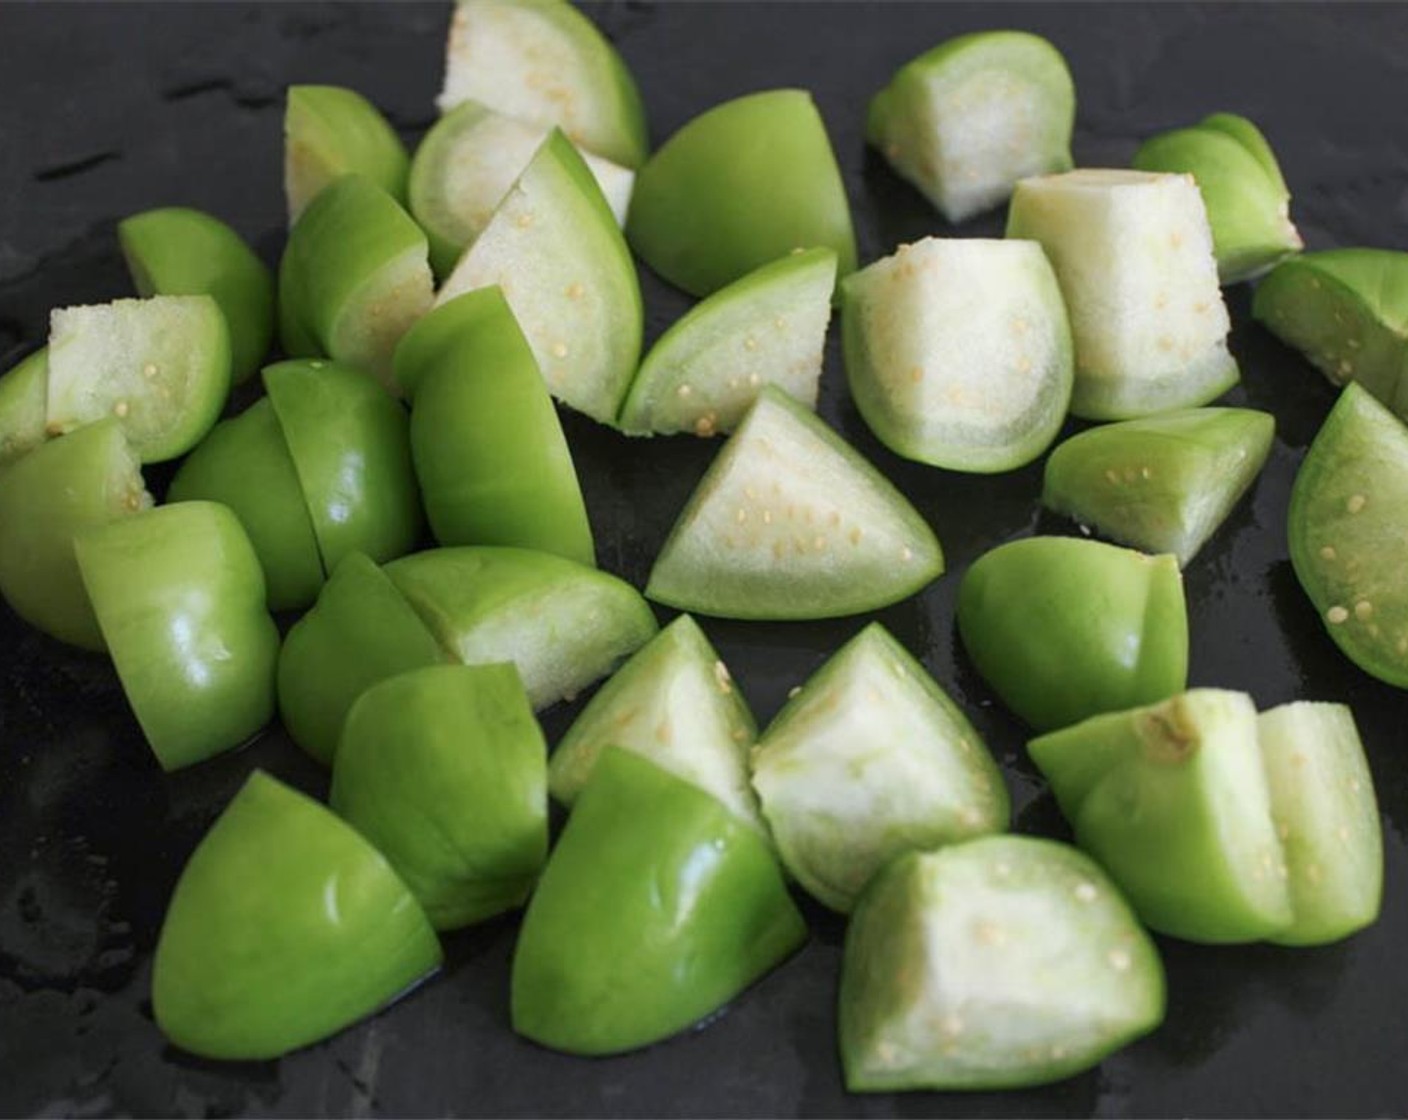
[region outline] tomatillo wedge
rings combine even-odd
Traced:
[[[1046,460],[1042,504],[1119,542],[1152,553],[1171,553],[1184,568],[1222,523],[1259,474],[1271,449],[1275,424],[1272,414],[1249,409],[1201,408],[1103,425],[1077,434],[1060,444]]]
[[[1051,444],[1064,421],[1071,394],[1073,374],[1071,336],[1061,292],[1041,246],[1032,241],[925,238],[849,276],[842,285],[842,322],[846,374],[852,395],[867,424],[888,447],[907,458],[950,469],[987,473],[1014,469],[1035,459]]]
[[[708,793],[761,833],[765,832],[748,776],[747,751],[757,737],[755,721],[727,668],[694,618],[683,614],[633,655],[595,694],[557,745],[549,767],[549,790],[558,801],[571,808],[586,785],[603,753],[609,745],[636,753]]]
[[[1292,923],[1270,939],[1286,945],[1312,945],[1337,941],[1373,923],[1379,914],[1383,890],[1383,839],[1372,779],[1351,710],[1341,704],[1298,702],[1279,706],[1258,715],[1257,734],[1267,779],[1273,819],[1283,847],[1292,912]]]
[[[552,396],[606,425],[614,421],[639,360],[644,311],[635,265],[606,200],[579,153],[560,131],[552,132],[500,203],[485,229],[464,254],[436,296],[438,306],[473,289],[499,285],[530,344]]]
[[[699,483],[657,558],[645,593],[654,600],[696,613],[743,619],[795,619],[837,617],[876,609],[914,594],[943,571],[941,546],[922,517],[895,487],[812,412],[775,387],[766,387]]]
[[[841,648],[792,697],[765,731],[752,754],[752,779],[783,863],[809,893],[834,910],[850,912],[865,886],[887,863],[906,851],[931,849],[1006,829],[1009,822],[1009,798],[1001,774],[974,727],[917,660],[878,623],[871,623]]]
[[[1174,556],[1152,556],[1094,541],[1059,537],[1038,537],[1009,542],[981,556],[965,574],[958,593],[957,624],[965,649],[981,675],[1011,710],[1040,732],[1066,726],[1100,713],[1120,710],[1165,699],[1185,688],[1188,658],[1188,625],[1182,578]]]
[[[182,502],[144,511],[77,534],[74,545],[80,571],[128,700],[160,765],[167,770],[178,769],[244,743],[268,722],[274,710],[279,633],[265,606],[265,587],[259,561],[238,520],[228,508],[211,502]]]
[[[649,149],[645,113],[635,82],[617,51],[589,19],[564,0],[458,0],[449,30],[444,83],[436,104],[443,113],[469,99],[542,128],[559,127],[575,144],[632,170],[643,162]]]
[[[285,361],[265,368],[262,377],[306,502],[324,568],[330,572],[348,552],[360,551],[378,563],[406,553],[416,542],[423,522],[410,445],[408,420],[404,408],[364,372],[332,361]]]
[[[1336,386],[1353,380],[1404,420],[1408,422],[1408,253],[1379,249],[1351,248],[1304,254],[1279,264],[1257,287],[1252,307],[1253,316],[1283,341],[1298,350]]]
[[[1238,368],[1225,343],[1231,324],[1220,291],[1211,235],[1203,202],[1192,177],[1120,170],[1082,169],[1062,174],[1025,179],[1017,185],[1008,214],[1007,237],[1040,241],[1054,269],[1068,310],[1074,346],[1075,376],[1070,412],[1091,420],[1125,419],[1208,403],[1238,382]]]
[[[38,447],[0,474],[0,593],[22,619],[60,640],[91,650],[105,649],[103,635],[85,589],[73,548],[74,535],[89,527],[102,525],[152,506],[138,464],[115,418],[108,418]]]
[[[153,1009],[157,1025],[172,1043],[202,1057],[231,1060],[271,1059],[326,1037],[383,1007],[439,966],[442,954],[436,935],[410,892],[375,848],[319,803],[256,769],[191,855],[171,898],[155,954],[152,982]]]
[[[328,766],[334,761],[347,712],[365,689],[395,674],[447,661],[438,642],[379,567],[365,556],[355,552],[347,554],[332,572],[313,607],[288,631],[279,656],[277,676],[279,713],[291,739],[313,757]]]
[[[548,136],[551,128],[532,125],[475,101],[464,101],[450,110],[427,132],[412,160],[409,184],[409,209],[428,235],[431,262],[437,276],[448,276],[465,249],[487,225],[493,213]],[[598,183],[618,225],[624,225],[635,172],[579,148],[581,156]]]
[[[815,408],[836,273],[836,253],[824,248],[800,251],[761,266],[697,304],[662,335],[644,359],[621,410],[617,425],[628,434],[691,432],[701,436],[733,432],[765,383],[777,386],[810,408]]]
[[[375,374],[388,388],[395,388],[391,375],[394,347],[404,333],[433,303],[433,283],[425,234],[388,193],[363,175],[345,175],[319,194],[293,226],[280,265],[278,288],[281,342],[291,357],[327,356]]]
[[[555,555],[523,549],[485,546],[434,549],[405,557],[386,565],[385,573],[452,657],[466,664],[514,662],[534,708],[541,709],[580,690],[605,675],[654,635],[658,627],[649,606],[635,589],[618,578]]]
[[[513,1030],[547,1047],[575,1054],[604,1055],[638,1048],[671,1036],[715,1012],[797,949],[806,937],[806,924],[787,892],[782,873],[764,839],[711,796],[635,754],[608,747],[577,802],[527,909],[512,963],[511,1012]]]
[[[1072,167],[1070,147],[1075,114],[1075,92],[1071,75],[1059,50],[1043,37],[1019,31],[987,31],[958,36],[926,51],[900,68],[887,86],[873,97],[868,108],[866,137],[900,175],[917,187],[950,222],[960,222],[1006,201],[1018,180],[1033,175],[1066,171]]]
[[[334,769],[329,805],[382,853],[413,892],[435,928],[443,930],[466,926],[522,904],[528,896],[548,853],[546,745],[513,665],[440,665],[410,671],[372,685],[353,705],[345,722]]]
[[[652,269],[673,284],[696,296],[707,296],[762,265],[798,249],[826,247],[837,253],[838,275],[845,276],[856,268],[857,254],[848,201],[836,159],[821,116],[807,91],[796,89],[777,89],[744,96],[715,106],[682,126],[638,172],[626,227],[631,246]]]
[[[19,459],[46,440],[47,362],[47,347],[42,347],[21,360],[0,377],[0,469]]]
[[[1255,278],[1304,245],[1289,215],[1290,194],[1273,152],[1260,130],[1247,118],[1227,113],[1215,113],[1194,126],[1164,132],[1144,142],[1133,157],[1132,165],[1142,171],[1192,174],[1207,208],[1221,283],[1225,285]]]
[[[349,173],[365,175],[399,202],[405,202],[409,158],[404,145],[382,113],[360,93],[344,87],[325,85],[289,85],[284,120],[285,147],[284,184],[291,227],[317,194],[335,180]]]
[[[511,545],[551,552],[590,566],[596,564],[593,537],[569,445],[534,355],[500,289],[496,286],[473,291],[438,307],[413,327],[398,346],[395,362],[396,377],[412,400],[409,434],[414,467],[432,531],[440,545]]]
[[[145,211],[122,220],[117,227],[121,248],[139,295],[209,295],[217,302],[226,321],[231,343],[231,382],[242,383],[259,368],[271,344],[275,303],[273,273],[229,225],[202,211],[178,206]]]
[[[926,1089],[953,1090],[1003,1089],[1051,1083],[1090,1068],[1110,1053],[1158,1027],[1165,1013],[1165,980],[1158,952],[1112,883],[1088,858],[1069,846],[1035,837],[986,837],[931,853],[910,853],[889,864],[862,898],[846,933],[839,1002],[839,1042],[847,1089],[856,1092]]]
[[[64,308],[52,311],[48,350],[46,421],[48,434],[62,434],[109,415],[119,418],[129,443],[144,464],[178,458],[196,444],[216,422],[230,389],[230,340],[225,318],[213,297],[199,296],[157,296],[142,300],[126,299],[103,305]]]
[[[1297,576],[1332,639],[1353,663],[1374,677],[1401,688],[1408,688],[1408,576],[1403,563],[1408,545],[1408,428],[1357,383],[1344,389],[1301,464],[1292,489],[1287,523],[1290,557]]]

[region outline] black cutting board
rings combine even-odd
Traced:
[[[806,948],[705,1028],[625,1058],[593,1061],[554,1055],[516,1038],[507,1027],[507,968],[517,923],[510,917],[447,938],[444,975],[372,1021],[278,1062],[220,1066],[167,1048],[150,1019],[150,957],[168,894],[192,845],[255,764],[318,792],[326,779],[275,727],[246,750],[168,777],[152,761],[107,662],[49,642],[0,607],[0,1113],[183,1115],[1363,1115],[1408,1114],[1408,852],[1408,695],[1372,680],[1340,658],[1294,580],[1283,524],[1293,473],[1334,398],[1321,376],[1250,321],[1246,286],[1227,292],[1245,382],[1225,400],[1274,412],[1279,436],[1260,482],[1186,571],[1192,626],[1191,684],[1247,689],[1262,708],[1301,697],[1350,702],[1363,732],[1383,811],[1387,862],[1383,918],[1346,944],[1314,950],[1198,947],[1161,938],[1171,993],[1165,1026],[1092,1072],[1044,1089],[1003,1094],[846,1096],[834,1048],[834,999],[843,923],[808,904],[814,935]],[[1122,165],[1143,136],[1223,109],[1249,114],[1271,137],[1294,195],[1293,213],[1312,249],[1361,243],[1408,249],[1408,6],[605,4],[589,8],[639,79],[656,143],[698,112],[736,94],[783,85],[812,89],[830,130],[854,209],[863,262],[927,233],[1000,236],[1000,212],[952,230],[862,145],[865,102],[901,61],[956,32],[1007,25],[1046,34],[1067,54],[1080,96],[1075,154],[1080,165]],[[112,227],[124,214],[165,203],[203,207],[233,223],[272,263],[282,247],[281,92],[288,82],[344,83],[370,96],[412,143],[434,117],[447,5],[5,5],[0,8],[0,354],[6,365],[44,341],[49,308],[130,295]],[[903,463],[876,444],[847,398],[834,336],[824,375],[821,412],[905,491],[938,531],[951,566],[926,592],[877,615],[963,704],[1005,768],[1021,831],[1065,835],[1048,793],[1023,753],[1024,731],[977,678],[955,642],[952,603],[963,569],[992,545],[1039,530],[1070,531],[1038,514],[1040,466],[988,479]],[[605,566],[640,585],[671,522],[717,445],[687,438],[632,443],[578,416],[565,417]],[[865,619],[803,624],[705,623],[761,720]],[[685,298],[643,273],[649,340],[688,306]],[[554,739],[574,714],[562,705],[544,720]]]

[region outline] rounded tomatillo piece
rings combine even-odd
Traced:
[[[1038,731],[1063,727],[1102,712],[1117,711],[1167,698],[1185,687],[1188,656],[1188,626],[1182,579],[1176,560],[1168,555],[1154,557],[1095,541],[1057,537],[1035,537],[1007,543],[981,556],[966,573],[958,593],[957,624],[965,649],[980,674],[1009,708]]]
[[[48,376],[47,347],[41,347],[17,363],[0,377],[0,469],[20,458],[47,439],[46,420],[47,380]]]
[[[317,802],[256,769],[193,852],[177,884],[162,927],[153,965],[152,998],[156,1024],[173,1044],[203,1057],[232,1060],[270,1059],[325,1038],[382,1007],[439,966],[442,954],[436,935],[413,897],[385,860],[364,838]]]
[[[329,805],[384,855],[418,899],[434,927],[443,930],[469,925],[519,905],[527,899],[548,852],[546,745],[513,665],[440,665],[410,671],[372,685],[352,706],[345,722],[334,769]]]
[[[626,229],[632,247],[651,268],[673,284],[699,297],[708,295],[762,265],[798,249],[827,246],[836,252],[840,277],[856,268],[856,246],[844,184],[822,119],[809,93],[798,89],[776,89],[747,95],[715,106],[682,126],[638,172]]]
[[[215,299],[226,321],[230,339],[232,382],[243,382],[258,369],[269,349],[274,319],[274,283],[271,271],[229,225],[202,211],[181,207],[167,207],[132,215],[117,224],[122,250],[139,295],[208,295]]]
[[[74,548],[85,585],[128,700],[161,766],[168,771],[195,763],[247,741],[273,714],[279,633],[265,606],[265,587],[259,561],[237,518],[228,508],[212,502],[183,502],[150,509],[77,534]]]
[[[403,143],[381,112],[361,94],[349,88],[327,85],[289,85],[284,120],[285,148],[284,183],[291,227],[317,195],[334,180],[351,173],[364,175],[399,202],[405,202],[409,159]]]
[[[638,1048],[669,1037],[716,1011],[792,953],[806,937],[806,925],[787,892],[780,869],[764,839],[711,796],[635,754],[608,747],[576,804],[527,910],[514,955],[511,984],[511,1018],[517,1032],[545,1046],[575,1054],[604,1055]]]
[[[103,635],[83,584],[73,546],[74,536],[85,529],[109,523],[152,505],[138,465],[115,418],[108,418],[38,447],[0,474],[0,593],[21,618],[58,639],[92,650],[105,649]]]

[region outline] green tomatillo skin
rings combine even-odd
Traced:
[[[323,1039],[384,1006],[439,966],[442,953],[433,929],[408,889],[376,849],[321,804],[256,770],[194,851],[172,895],[155,954],[151,995],[157,1025],[173,1044],[202,1057],[232,1060],[270,1059]]]
[[[105,649],[102,632],[84,587],[72,543],[77,533],[127,516],[152,504],[139,468],[116,419],[110,417],[38,447],[0,474],[0,593],[22,618],[58,639],[91,650]]]
[[[1057,537],[1035,537],[1004,544],[980,557],[966,573],[958,594],[957,624],[965,649],[981,675],[1009,708],[1039,732],[1063,727],[1103,712],[1116,711],[1168,698],[1185,687],[1188,657],[1187,616],[1181,574],[1173,556],[1152,556],[1094,541]]]
[[[412,328],[398,347],[395,364],[397,379],[413,399],[409,433],[414,465],[432,532],[440,545],[509,545],[551,552],[590,566],[596,564],[593,538],[570,450],[534,355],[499,287],[473,290],[437,308]]]
[[[24,358],[0,377],[0,469],[19,459],[46,439],[47,359],[47,347],[43,347]]]
[[[207,502],[180,502],[141,512],[77,534],[74,546],[84,582],[127,697],[160,764],[168,771],[192,764],[245,742],[267,723],[274,710],[278,631],[266,608],[264,580],[258,558],[236,516],[225,506]]]
[[[435,665],[394,676],[367,689],[349,711],[336,757],[329,805],[384,855],[413,892],[437,930],[454,929],[477,922],[524,903],[548,854],[546,744],[512,665]]]
[[[285,144],[285,185],[290,227],[322,189],[346,174],[364,174],[400,203],[405,203],[409,160],[406,149],[388,121],[370,101],[352,89],[328,85],[292,85],[288,87],[284,122]]]
[[[627,222],[627,238],[640,257],[665,279],[695,296],[707,296],[756,268],[800,248],[829,247],[837,253],[838,275],[844,277],[857,267],[856,245],[845,189],[824,124],[808,92],[797,89],[778,89],[750,94],[713,107],[684,125],[655,153],[638,174]]]
[[[139,295],[209,295],[216,301],[226,320],[230,338],[232,383],[242,383],[258,369],[269,349],[274,319],[274,283],[271,271],[229,225],[202,211],[179,206],[141,212],[120,221],[117,228],[122,250]]]
[[[515,1031],[543,1045],[574,1054],[605,1055],[642,1047],[670,1036],[713,1013],[792,953],[807,936],[804,921],[787,893],[782,873],[764,839],[714,798],[637,755],[609,747],[576,804],[525,915],[511,970],[511,1017]]]

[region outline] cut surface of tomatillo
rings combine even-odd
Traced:
[[[400,203],[405,200],[409,158],[399,136],[379,110],[361,94],[349,88],[329,85],[289,85],[284,120],[285,148],[284,181],[290,227],[320,191],[340,177],[355,173],[368,177]]]
[[[1050,445],[1065,418],[1073,384],[1071,336],[1061,292],[1041,246],[1032,241],[925,238],[849,276],[842,285],[842,323],[847,379],[859,410],[879,439],[900,455],[936,466],[965,471],[992,472],[1014,469],[1034,459]]]
[[[48,439],[46,425],[47,377],[47,347],[43,347],[27,356],[0,376],[0,469],[19,458]]]
[[[765,388],[739,428],[720,451],[684,508],[652,569],[646,593],[652,599],[696,613],[742,619],[791,619],[837,617],[878,608],[916,593],[944,570],[940,544],[920,514],[897,489],[817,416],[777,388]]]

